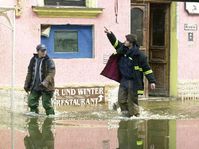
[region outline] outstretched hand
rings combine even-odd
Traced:
[[[104,26],[105,31],[104,29],[105,34],[106,33],[109,33],[110,35],[111,31],[110,31]]]

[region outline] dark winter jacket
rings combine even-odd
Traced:
[[[42,85],[44,91],[54,91],[54,83],[55,69],[55,65],[53,60],[51,59],[46,55],[42,60],[39,67],[39,74]],[[24,88],[26,88],[31,91],[33,88],[35,84],[34,85],[36,78],[37,65],[37,60],[38,56],[39,55],[35,54],[34,55],[31,59],[28,67],[28,71],[25,82]]]
[[[109,34],[108,32],[107,36],[111,43],[113,45],[116,50],[117,54],[121,55],[121,57],[119,61],[119,67],[122,77],[122,79],[131,80],[133,80],[134,89],[137,94],[143,94],[144,84],[143,79],[143,75],[144,73],[147,79],[148,79],[149,83],[155,83],[156,81],[153,72],[150,67],[147,61],[147,57],[139,50],[139,46],[134,44],[132,49],[128,49],[128,48],[124,46],[124,44],[117,40],[114,34],[113,33]]]

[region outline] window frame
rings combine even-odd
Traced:
[[[138,43],[140,46],[144,46],[144,13],[143,9],[142,9],[138,7],[133,7],[135,8],[131,8],[131,34],[133,34],[137,36],[137,38]],[[137,35],[140,35],[136,32],[138,32],[137,28],[135,28],[133,24],[135,19],[133,19],[133,11],[139,10],[141,12],[140,15],[143,15],[139,18],[140,20],[138,21],[142,21],[138,23],[141,23],[139,31],[140,29],[141,31],[141,35],[140,33],[141,36],[141,38],[139,38],[140,36]],[[133,32],[134,29],[135,32]],[[141,41],[139,40],[140,39],[141,39]]]
[[[72,1],[74,0],[66,1],[62,0],[58,0],[54,1],[56,0],[44,0],[44,5],[47,6],[57,6],[58,5],[56,1],[59,1],[60,1],[59,4],[59,6],[81,6],[86,7],[86,0]],[[61,2],[62,1],[64,2]]]
[[[94,56],[94,51],[93,47],[94,43],[93,32],[94,26],[92,25],[51,25],[51,30],[49,36],[50,37],[46,37],[41,35],[41,43],[46,45],[48,55],[52,58],[63,59],[82,58],[93,58]],[[58,31],[56,30],[67,30],[72,31],[77,30],[78,32],[78,52],[55,52],[54,47],[54,31]]]
[[[54,53],[78,53],[79,51],[78,38],[78,30],[54,30],[54,34],[53,38],[54,36]],[[77,51],[73,52],[72,51],[70,52],[59,52],[55,51],[56,50],[55,47],[55,33],[57,32],[76,32],[77,34]]]

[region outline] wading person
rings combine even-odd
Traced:
[[[140,115],[139,111],[138,100],[138,95],[142,95],[143,93],[144,86],[143,79],[143,74],[146,74],[145,75],[148,80],[150,84],[150,89],[155,89],[155,82],[156,82],[152,71],[147,61],[147,57],[139,50],[139,47],[137,43],[136,36],[129,34],[125,36],[126,38],[125,42],[123,43],[117,40],[114,34],[106,28],[105,29],[105,33],[106,33],[109,40],[116,50],[118,56],[119,54],[120,56],[118,63],[119,71],[121,75],[121,76],[118,95],[118,103],[121,110],[123,116],[131,117],[132,116],[138,116]]]
[[[31,59],[28,67],[28,71],[25,82],[24,89],[28,94],[30,92],[28,99],[28,105],[30,109],[30,113],[39,113],[38,107],[39,105],[39,98],[42,97],[42,104],[46,112],[46,115],[55,115],[54,110],[51,103],[51,98],[53,97],[54,89],[55,66],[54,61],[48,57],[47,52],[46,46],[42,44],[39,44],[36,48],[37,52]]]

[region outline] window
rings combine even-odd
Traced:
[[[41,29],[43,32],[41,36],[41,43],[42,43],[46,45],[48,50],[48,55],[53,58],[92,58],[93,53],[92,48],[93,43],[92,38],[93,40],[92,33],[92,29],[93,29],[92,25],[47,25],[43,25],[42,24]],[[48,31],[48,36],[47,34],[46,30],[47,31]],[[47,29],[48,26],[48,30]]]
[[[54,40],[54,48],[55,52],[78,52],[78,31],[55,31]]]
[[[142,10],[138,8],[134,8],[132,9],[131,10],[131,33],[136,35],[137,37],[138,44],[141,46],[143,46],[143,17],[144,15],[143,10]]]
[[[44,0],[44,4],[47,5],[51,5],[56,6],[54,5],[59,6],[86,6],[86,2],[85,1],[87,0]]]
[[[152,45],[155,46],[164,46],[165,44],[165,9],[154,9],[150,10],[152,11],[152,19],[153,17],[152,26]]]

